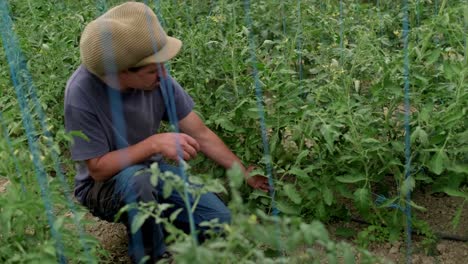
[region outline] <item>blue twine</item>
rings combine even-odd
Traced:
[[[172,79],[167,72],[165,77],[163,74],[163,66],[158,64],[158,75],[164,77],[159,79],[161,80],[160,86],[163,96],[169,120],[172,126],[175,133],[179,133],[178,119],[176,109]],[[191,208],[192,207],[187,186],[189,185],[188,178],[185,172],[183,158],[183,154],[178,135],[175,135],[177,152],[178,157],[179,161],[179,171],[178,175],[184,180],[184,204],[185,204],[189,220],[189,224],[192,237],[196,244],[198,244],[198,241],[196,233],[194,217]],[[169,71],[170,69],[166,70]]]
[[[41,104],[36,92],[31,75],[25,66],[23,70],[24,71],[23,78],[24,76],[27,85],[25,86],[28,88],[28,92],[34,105],[34,108],[38,116],[42,131],[46,140],[47,147],[49,148],[52,159],[54,165],[54,169],[64,191],[68,208],[69,208],[73,215],[73,219],[79,235],[81,245],[83,246],[86,256],[86,258],[89,262],[92,259],[90,253],[91,249],[86,242],[84,229],[79,221],[76,207],[72,197],[71,192],[69,187],[65,176],[60,166],[60,159],[55,147],[54,146],[53,137],[50,131],[49,131],[46,119],[46,116],[41,106]]]
[[[40,187],[41,197],[44,202],[47,217],[51,232],[51,236],[55,241],[55,245],[57,257],[60,263],[66,263],[66,259],[64,255],[64,248],[61,235],[54,226],[55,218],[51,201],[48,192],[48,188],[47,177],[44,166],[40,160],[40,150],[35,136],[37,133],[34,127],[32,117],[29,112],[28,107],[28,103],[22,90],[24,86],[31,86],[30,78],[27,78],[28,72],[26,64],[21,52],[17,47],[19,46],[15,35],[12,31],[12,21],[10,16],[8,7],[5,1],[0,0],[0,8],[2,23],[1,32],[2,40],[9,65],[11,77],[13,82],[17,98],[22,112],[23,124],[26,130],[26,134],[30,151],[32,154],[36,177]]]
[[[7,126],[5,124],[5,120],[4,122],[2,111],[0,111],[0,121],[4,135],[3,136],[6,141],[7,145],[7,149],[14,162],[15,168],[16,173],[21,185],[21,188],[24,194],[26,192],[26,188],[22,177],[23,173],[20,166],[17,158],[13,150],[14,149],[8,132]]]
[[[410,125],[410,93],[409,88],[410,83],[409,78],[409,53],[408,49],[409,35],[408,6],[407,0],[404,0],[403,3],[404,4],[403,9],[404,14],[403,21],[403,30],[404,52],[404,86],[405,114],[405,118],[404,122],[405,132],[405,180],[411,176],[411,151],[410,132],[411,134]],[[407,229],[406,227],[407,259],[407,263],[410,264],[411,260],[412,247],[411,242],[412,225],[411,216],[411,208],[410,204],[411,200],[411,192],[409,189],[406,194],[406,203],[405,207],[406,221]]]
[[[155,7],[155,12],[158,18],[161,23],[162,27],[164,28],[166,27],[166,23],[164,19],[161,14],[161,7],[160,0],[154,0],[155,5],[156,9]]]
[[[257,63],[255,51],[255,43],[252,31],[252,19],[250,13],[250,0],[244,0],[245,17],[248,29],[249,35],[249,49],[251,57],[251,62],[253,70],[253,75],[255,83],[256,98],[262,137],[263,149],[264,151],[263,156],[265,161],[268,180],[270,188],[270,193],[272,212],[274,217],[278,225],[278,209],[276,208],[275,195],[275,190],[272,175],[272,164],[268,141],[268,137],[266,131],[265,113],[263,105],[263,98],[262,89],[258,73]],[[282,241],[279,238],[278,236],[278,241]]]
[[[172,80],[169,73],[170,69],[169,65],[167,65],[167,72],[164,72],[164,67],[160,64],[159,63],[157,69],[160,79],[160,86],[163,97],[167,111],[168,117],[171,124],[173,128],[175,133],[179,133],[178,119],[177,115],[174,92]],[[175,137],[176,143],[177,153],[179,161],[179,171],[178,175],[184,180],[184,202],[187,212],[189,220],[189,224],[192,237],[194,242],[198,245],[198,240],[197,238],[194,217],[191,208],[192,206],[188,190],[189,183],[188,178],[185,172],[182,147],[181,147],[178,134]],[[153,34],[151,37],[154,52],[156,53],[158,49],[156,37]],[[150,23],[150,18],[148,13],[148,23]]]
[[[123,109],[122,100],[120,92],[121,88],[117,78],[113,73],[117,72],[117,70],[112,42],[113,41],[111,32],[106,28],[101,28],[101,33],[104,40],[102,44],[102,47],[104,55],[104,70],[106,75],[113,84],[118,86],[116,87],[107,87],[107,92],[111,108],[111,115],[112,121],[116,128],[115,129],[116,133],[114,133],[117,149],[122,149],[128,147],[127,136],[124,117],[123,116]],[[133,250],[136,256],[144,256],[143,238],[140,229],[136,232],[131,234]],[[125,174],[125,177],[123,176],[116,179],[116,189],[115,193],[120,193],[124,194],[128,187],[131,179],[134,176],[130,174]],[[133,221],[137,214],[138,210],[133,208],[128,211],[128,221]],[[98,11],[102,13],[106,12],[106,1],[104,0],[99,1]],[[135,197],[133,196],[124,195],[126,204],[136,203]]]
[[[383,195],[375,194],[373,194],[377,196],[376,201],[375,199],[375,204],[380,205],[384,204],[387,200],[388,202],[388,198],[387,198]],[[392,203],[388,205],[385,207],[401,210],[399,211],[405,212],[403,207],[402,207],[397,203]]]
[[[107,5],[106,0],[96,0],[97,3],[96,3],[98,14],[99,15],[103,14],[107,9]]]

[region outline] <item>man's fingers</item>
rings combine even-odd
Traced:
[[[252,165],[250,165],[246,170],[246,172],[250,174],[250,172],[252,172],[256,167]]]
[[[186,162],[187,161],[191,159],[191,155],[186,151],[184,149],[183,154],[183,158]]]
[[[184,134],[182,134],[186,142],[190,145],[197,151],[201,150],[200,149],[199,143],[193,138],[191,136]]]
[[[192,146],[188,144],[184,144],[183,146],[184,152],[188,153],[191,159],[196,157],[197,154],[197,150],[192,147]]]

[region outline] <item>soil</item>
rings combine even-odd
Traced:
[[[415,203],[429,209],[426,211],[413,211],[419,218],[428,222],[432,229],[436,232],[453,235],[461,237],[468,237],[468,206],[464,206],[458,227],[454,230],[451,222],[458,208],[463,203],[462,199],[443,195],[434,196],[428,193],[417,193],[412,196]],[[426,254],[428,248],[423,246],[421,237],[413,236],[411,261],[415,264],[441,263],[446,264],[463,264],[468,263],[468,242],[463,242],[444,239],[440,239],[434,246],[434,250]],[[98,239],[102,245],[110,254],[110,263],[130,263],[127,253],[127,238],[125,228],[122,224],[105,222],[98,219],[90,215],[87,216],[94,224],[88,226],[87,231]],[[374,244],[369,246],[369,251],[378,256],[382,257],[391,263],[406,263],[406,241],[399,241],[394,243],[382,243]],[[367,226],[354,222],[331,223],[328,227],[331,236],[338,240],[341,239],[335,235],[338,227],[346,227],[355,230],[360,230]],[[4,178],[0,178],[0,193],[5,191],[8,186],[8,180]],[[346,241],[353,244],[351,239]]]

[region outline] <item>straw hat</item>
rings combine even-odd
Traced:
[[[165,32],[161,26],[157,17],[151,9],[143,3],[135,2],[127,2],[127,3],[114,7],[87,25],[82,34],[80,42],[80,51],[81,61],[89,71],[99,76],[103,76],[110,73],[114,73],[134,67],[138,67],[147,65],[151,63],[159,63],[167,61],[176,55],[179,51],[182,45],[181,41],[175,38],[167,36]]]

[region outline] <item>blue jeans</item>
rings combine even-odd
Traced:
[[[152,202],[173,204],[174,206],[164,212],[163,217],[168,217],[171,213],[180,208],[184,209],[177,217],[173,223],[187,233],[190,232],[188,215],[183,198],[174,190],[169,197],[165,199],[162,194],[164,183],[160,179],[156,187],[152,186],[150,182],[151,173],[147,172],[135,175],[136,172],[149,167],[149,165],[143,164],[138,164],[125,169],[110,179],[104,182],[95,182],[86,195],[83,204],[90,209],[92,214],[104,220],[113,221],[117,212],[127,204],[137,202]],[[150,218],[145,221],[138,232],[131,234],[130,227],[132,222],[139,211],[136,209],[132,209],[121,216],[120,221],[126,225],[129,239],[129,254],[133,263],[139,263],[144,256],[150,256],[149,263],[154,263],[166,250],[164,239],[165,230],[161,224],[157,224],[154,219]],[[201,198],[193,214],[195,224],[196,228],[199,232],[199,240],[203,241],[204,237],[204,229],[198,225],[204,221],[209,221],[217,218],[220,223],[229,223],[231,219],[231,215],[229,210],[219,198],[214,193],[205,193]],[[179,168],[162,163],[159,163],[159,167],[162,172],[167,171],[171,171],[179,175]],[[190,203],[193,204],[193,198],[190,196]]]

